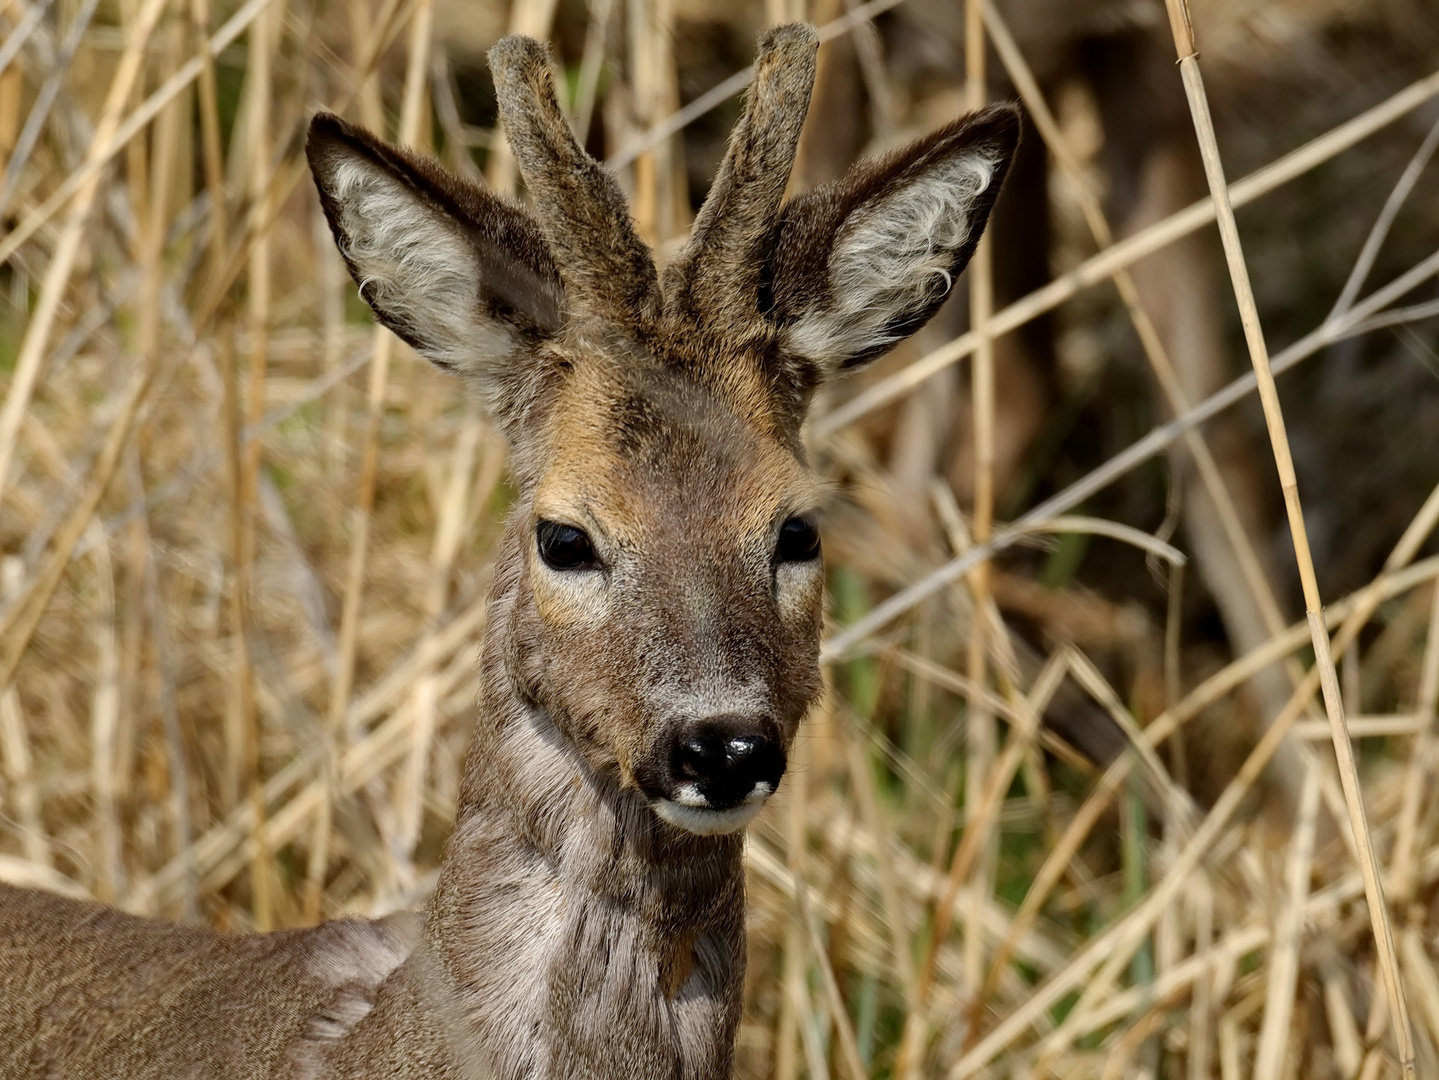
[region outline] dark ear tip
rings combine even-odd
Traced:
[[[971,114],[967,119],[966,125],[977,139],[994,141],[1008,156],[1018,146],[1022,131],[1022,111],[1017,102],[1001,102],[989,105]]]
[[[336,115],[326,111],[320,111],[313,116],[309,126],[306,142],[306,155],[313,168],[326,156],[339,146],[365,142],[367,133]]]

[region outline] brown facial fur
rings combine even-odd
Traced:
[[[574,524],[588,532],[606,569],[592,576],[555,573],[527,546],[525,638],[537,642],[524,659],[525,685],[596,768],[617,768],[622,787],[634,787],[634,766],[698,709],[719,713],[736,685],[778,722],[786,747],[821,686],[816,666],[822,583],[816,567],[776,567],[773,557],[779,528],[788,517],[817,509],[818,489],[795,454],[767,423],[750,420],[673,366],[626,370],[609,362],[577,362],[548,412],[538,440],[548,467],[536,480],[528,517]]]

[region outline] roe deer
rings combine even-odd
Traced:
[[[824,379],[877,357],[932,316],[972,254],[1019,138],[1017,112],[1001,106],[962,119],[834,184],[782,202],[814,78],[816,32],[794,24],[762,38],[754,85],[691,241],[660,279],[613,180],[576,144],[556,103],[546,48],[528,38],[508,37],[490,52],[504,126],[535,207],[533,215],[327,114],[313,119],[307,154],[335,239],[375,316],[431,360],[469,380],[510,442],[517,493],[494,576],[475,736],[438,885],[423,918],[341,922],[263,935],[227,936],[24,890],[0,889],[0,1076],[11,1077],[394,1077],[723,1078],[730,1074],[745,959],[742,830],[780,783],[796,727],[822,689],[818,657],[823,592],[816,483],[808,473],[800,429],[810,399]]]

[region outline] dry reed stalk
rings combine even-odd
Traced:
[[[853,1080],[868,1080],[868,1074],[861,1061],[853,1028],[845,1003],[839,989],[818,922],[808,900],[808,891],[801,877],[796,876],[794,880],[796,902],[800,920],[808,930],[809,944],[821,973],[823,986],[830,1006],[831,1018],[838,1035],[838,1042],[847,1072]]]
[[[1213,980],[1206,971],[1194,980],[1191,1001],[1188,1034],[1189,1038],[1186,1080],[1209,1080],[1209,1029],[1211,1022]],[[1214,896],[1206,880],[1200,874],[1188,897],[1194,929],[1194,956],[1206,956],[1212,948],[1214,927]],[[1170,977],[1185,962],[1180,960],[1164,975]]]
[[[604,69],[612,16],[615,8],[615,0],[587,0],[589,19],[580,69],[578,75],[574,100],[571,104],[570,112],[575,138],[583,145],[587,139],[592,122],[599,82]]]
[[[10,811],[20,827],[24,854],[27,861],[39,867],[50,867],[50,846],[47,840],[41,813],[41,803],[33,769],[33,757],[18,695],[13,687],[8,687],[0,696],[0,762],[9,791]]]
[[[935,908],[932,935],[916,980],[905,1029],[897,1056],[896,1072],[906,1063],[913,1074],[922,1055],[923,1011],[933,983],[939,949],[947,933],[959,893],[990,837],[1000,802],[1012,782],[1025,751],[1034,741],[1045,709],[1068,670],[1071,651],[1063,649],[1050,658],[1036,679],[1029,700],[1021,699],[1021,709],[996,763],[984,778],[972,806],[966,806],[966,825]],[[990,895],[985,892],[977,902],[968,898],[964,906],[967,934],[978,934],[982,907]],[[970,1015],[976,1015],[982,1008],[986,990],[994,989],[981,983],[982,974],[972,978],[965,972],[967,986],[982,988],[969,1001]]]
[[[120,755],[117,751],[120,717],[118,657],[114,571],[108,544],[102,540],[92,545],[96,606],[92,621],[95,652],[95,683],[92,691],[90,720],[92,808],[98,853],[98,873],[91,889],[98,898],[114,903],[123,896],[123,845],[118,818],[116,778],[120,770]]]
[[[119,462],[120,456],[131,434],[152,381],[148,373],[133,375],[121,393],[101,449],[82,485],[69,514],[51,540],[49,551],[36,570],[25,591],[15,598],[0,617],[0,686],[10,686],[17,666],[58,584],[82,534],[90,525],[96,508]]]
[[[441,632],[424,639],[419,646],[392,667],[364,695],[352,703],[343,726],[357,731],[375,725],[363,739],[345,751],[334,786],[337,790],[347,768],[358,770],[363,763],[377,758],[384,768],[399,758],[385,756],[399,753],[404,726],[395,726],[394,715],[385,721],[385,711],[398,707],[415,681],[435,666],[451,658],[478,634],[484,622],[487,598],[482,594],[453,617]],[[202,875],[210,874],[240,847],[251,830],[251,808],[244,804],[193,844],[195,864]],[[320,750],[289,764],[266,783],[266,805],[278,805],[283,798],[291,806],[298,800],[294,793],[312,773],[323,773],[326,751]],[[173,902],[185,868],[174,859],[150,877],[139,882],[132,894],[134,906],[143,911],[161,910]],[[315,791],[323,791],[327,782],[322,774]]]
[[[39,298],[27,325],[3,407],[0,411],[0,501],[4,494],[20,428],[34,389],[49,340],[84,239],[83,234],[101,185],[98,163],[78,187],[67,218],[55,246],[41,286]],[[86,163],[98,162],[100,147],[105,146],[119,125],[120,116],[139,78],[151,35],[165,6],[165,0],[145,0],[134,21],[126,30],[126,45],[102,108]]]
[[[776,1020],[773,1067],[775,1080],[796,1080],[799,1063],[795,1044],[797,1038],[808,1041],[800,1027],[808,1027],[808,1010],[805,995],[806,963],[805,927],[792,918],[786,926],[783,949],[781,1004]],[[791,885],[804,879],[804,855],[807,847],[808,783],[810,768],[810,740],[797,740],[794,750],[794,769],[786,788],[786,867]],[[827,711],[831,708],[834,690],[828,687],[822,707]]]
[[[1399,949],[1408,984],[1413,992],[1418,1014],[1429,1035],[1431,1047],[1439,1040],[1439,975],[1436,975],[1435,964],[1425,947],[1421,931],[1413,924],[1400,930]]]
[[[268,854],[259,840],[264,828],[264,808],[259,769],[260,720],[256,705],[252,651],[257,515],[263,444],[260,439],[250,439],[241,447],[231,504],[234,567],[232,609],[236,662],[233,668],[234,698],[227,716],[226,741],[229,760],[226,772],[234,799],[249,798],[255,828],[250,841],[252,910],[256,928],[263,931],[273,926],[273,893]],[[242,157],[247,190],[257,218],[267,220],[275,213],[269,204],[271,171],[272,71],[284,7],[266,6],[250,28],[247,56],[245,116],[247,121]],[[250,337],[246,385],[243,396],[233,366],[228,373],[232,413],[238,426],[242,401],[245,428],[255,428],[263,416],[267,369],[272,281],[270,230],[264,227],[252,236],[248,254],[246,321]]]
[[[973,538],[976,543],[985,544],[992,534],[994,514],[995,389],[994,380],[994,342],[988,331],[993,307],[992,255],[988,234],[981,237],[968,267],[971,333],[977,338],[971,371],[972,431],[974,466]],[[995,720],[980,698],[971,700],[966,722],[965,805],[970,824],[965,836],[973,834],[977,808],[995,759],[997,738]],[[986,70],[986,41],[980,0],[965,0],[965,84],[968,109],[980,110],[987,101]],[[971,904],[993,893],[998,855],[998,837],[992,834],[983,840],[969,879]],[[987,682],[986,618],[971,619],[966,670],[972,683],[982,688]],[[963,936],[965,981],[976,988],[982,979],[984,964],[983,942],[977,931],[977,921],[972,913]],[[967,578],[977,611],[984,609],[989,598],[989,563],[979,563]]]
[[[907,1009],[914,1011],[912,963],[905,934],[910,922],[899,896],[890,855],[889,842],[891,834],[886,825],[869,764],[858,742],[844,738],[850,777],[857,795],[862,818],[876,839],[875,858],[886,925],[894,982],[905,992]]]
[[[462,537],[462,527],[468,515],[468,499],[473,489],[472,478],[483,431],[483,421],[474,403],[468,405],[462,427],[455,444],[437,520],[422,614],[434,633],[447,604],[451,571]],[[426,772],[438,698],[438,679],[432,672],[418,679],[410,706],[415,719],[407,765],[401,784],[399,834],[396,854],[400,864],[402,883],[413,884],[411,860],[419,837]]]
[[[512,0],[508,24],[508,33],[518,33],[544,40],[548,38],[559,0]],[[487,169],[487,178],[491,187],[500,192],[512,192],[518,179],[517,166],[507,140],[499,138],[491,145]]]
[[[1439,734],[1436,730],[1436,719],[1439,715],[1439,586],[1433,592],[1417,697],[1416,717],[1419,727],[1405,773],[1401,806],[1395,828],[1395,835],[1390,867],[1390,881],[1395,905],[1407,905],[1412,898],[1419,847],[1420,818],[1428,779],[1439,762]],[[1439,1028],[1431,1033],[1439,1039]]]
[[[406,703],[348,749],[341,761],[337,783],[331,788],[322,779],[306,784],[269,817],[258,841],[269,850],[275,850],[297,839],[313,821],[325,796],[332,790],[342,797],[363,789],[404,758],[409,746],[409,733],[414,721]],[[218,838],[220,854],[196,861],[209,867],[201,873],[200,887],[208,891],[222,888],[240,872],[249,856],[249,845],[244,831],[236,830],[232,836]],[[463,682],[473,674],[472,657],[464,655],[452,658],[439,687],[447,703],[446,715],[457,715],[473,703]],[[167,893],[163,898],[168,902],[172,897]]]
[[[1285,1055],[1289,1045],[1303,924],[1303,910],[1309,890],[1319,798],[1318,768],[1311,766],[1305,774],[1285,870],[1286,896],[1276,920],[1270,954],[1265,1008],[1252,1074],[1255,1080],[1283,1080],[1285,1066]]]
[[[81,7],[74,15],[54,59],[54,63],[32,104],[23,128],[16,134],[13,130],[13,118],[18,115],[24,70],[18,65],[7,69],[0,81],[0,165],[5,173],[3,185],[0,189],[0,213],[6,211],[19,188],[23,170],[37,144],[57,98],[74,56],[94,15],[99,0],[82,0]],[[7,99],[7,86],[12,96]]]
[[[1090,1013],[1076,1029],[1078,1036],[1089,1035],[1119,1021],[1150,1000],[1171,1000],[1187,988],[1197,991],[1206,973],[1215,979],[1214,997],[1221,1000],[1231,988],[1223,976],[1232,973],[1234,965],[1241,958],[1267,948],[1273,940],[1271,927],[1261,924],[1248,924],[1229,930],[1222,938],[1184,960],[1150,986],[1137,985],[1115,994]],[[1357,871],[1323,890],[1308,895],[1300,917],[1301,922],[1315,925],[1329,932],[1336,944],[1347,945],[1365,929],[1351,919],[1341,922],[1341,910],[1363,896],[1363,877]],[[1439,876],[1439,852],[1431,852],[1421,872],[1426,884]],[[1355,1066],[1347,1075],[1355,1075],[1361,1054],[1357,1034],[1353,1045]],[[1265,1002],[1262,994],[1241,1007],[1256,1011]],[[1385,999],[1381,993],[1373,998],[1382,1010]]]
[[[1368,234],[1354,265],[1330,312],[1331,316],[1342,314],[1352,306],[1369,274],[1399,210],[1403,206],[1419,177],[1439,145],[1439,121],[1436,121],[1397,180]]]
[[[629,0],[626,6],[630,35],[629,69],[632,97],[639,124],[649,126],[662,116],[672,114],[679,101],[672,45],[674,26],[673,0]],[[637,227],[662,263],[669,239],[679,233],[681,224],[687,225],[687,208],[681,209],[680,198],[687,202],[682,170],[683,164],[682,143],[674,136],[655,143],[635,160],[633,211]]]
[[[201,132],[201,146],[205,189],[210,201],[208,211],[209,233],[209,269],[212,274],[221,274],[228,230],[223,155],[221,143],[218,97],[212,40],[210,36],[210,15],[209,0],[191,0],[190,13],[192,33],[199,63],[196,78],[198,82],[198,109]]]
[[[374,330],[374,354],[371,362],[365,425],[360,443],[361,455],[343,597],[340,627],[326,720],[327,739],[330,745],[324,776],[327,788],[336,782],[339,743],[354,744],[360,732],[345,725],[355,672],[360,618],[378,472],[379,439],[389,381],[390,361],[397,342],[389,331],[377,324]],[[405,108],[399,139],[401,145],[413,147],[419,132],[420,104],[428,78],[431,30],[430,0],[406,0],[405,8],[412,22],[405,78]],[[332,830],[332,798],[328,796],[319,800],[319,814],[308,862],[304,915],[307,922],[319,920]],[[383,28],[376,28],[361,52],[370,55]],[[352,11],[365,9],[366,0],[351,0]],[[367,101],[362,82],[361,102]]]
[[[1220,232],[1253,366],[1282,489],[1309,620],[1326,709],[1333,729],[1333,742],[1353,834],[1358,848],[1379,959],[1393,1016],[1401,1066],[1406,1078],[1415,1076],[1415,1051],[1388,913],[1359,784],[1357,767],[1344,723],[1344,709],[1321,612],[1322,604],[1310,549],[1285,425],[1224,175],[1197,56],[1192,25],[1185,0],[1166,0],[1183,80],[1217,214]]]

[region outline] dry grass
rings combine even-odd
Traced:
[[[1373,229],[1329,314],[1269,358],[1231,208],[1279,197],[1439,96],[1436,72],[1226,187],[1195,61],[1182,65],[1216,193],[1116,241],[1092,168],[1005,20],[1009,5],[970,0],[962,9],[1028,107],[1090,252],[1033,293],[997,305],[988,253],[969,278],[973,330],[902,354],[825,406],[809,431],[817,460],[837,483],[828,545],[835,620],[823,652],[833,691],[800,740],[785,789],[751,832],[751,968],[739,1066],[751,1076],[1385,1077],[1438,1071],[1439,725],[1439,472],[1430,467],[1420,508],[1359,591],[1321,599],[1273,377],[1358,334],[1432,333],[1433,302],[1397,306],[1439,273],[1435,254],[1366,294],[1363,283],[1439,137],[1426,138],[1403,175],[1374,169]],[[489,566],[507,501],[503,444],[453,384],[367,320],[325,231],[299,155],[304,123],[322,102],[505,189],[516,179],[502,141],[462,117],[461,56],[432,0],[227,5],[0,1],[0,215],[0,358],[8,379],[0,437],[0,879],[110,900],[131,910],[251,930],[423,902],[451,820],[469,728]],[[607,151],[661,255],[686,231],[692,206],[682,129],[744,86],[744,71],[684,105],[674,40],[690,6],[678,0],[517,3],[489,21],[564,41],[578,130]],[[1170,418],[1081,474],[1056,472],[1004,523],[994,449],[1006,432],[994,385],[1000,338],[1114,280],[1119,325],[1154,372]],[[1219,220],[1257,373],[1206,396],[1187,391],[1132,268]],[[1183,539],[1094,516],[1105,492],[1182,443],[1222,520],[1236,581],[1257,598],[1262,644],[1239,656],[1192,612],[1205,587]],[[1274,580],[1204,425],[1259,388],[1299,550],[1306,620]],[[900,490],[884,465],[896,405],[972,355],[973,503],[933,475],[921,493]],[[735,4],[742,25],[805,14],[854,47],[880,145],[914,120],[869,20],[900,1]],[[1170,596],[1142,573],[1100,592],[1073,573],[1036,585],[1079,535],[1151,556]],[[1096,713],[1129,738],[1130,751],[1094,767],[1042,721],[1059,710]],[[1281,707],[1257,720],[1249,684],[1268,668],[1283,674]],[[971,47],[948,89],[984,96],[986,51]],[[1267,765],[1279,754],[1298,764],[1292,799]]]

